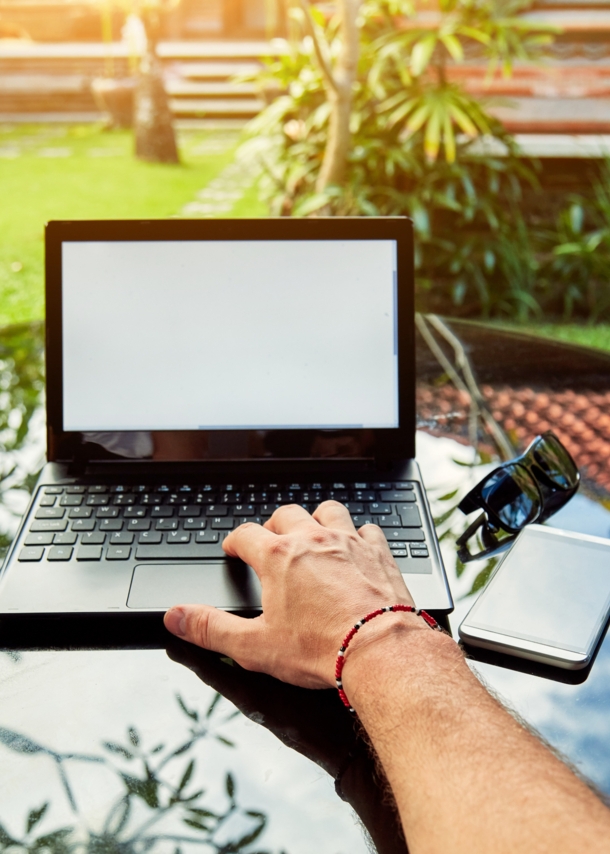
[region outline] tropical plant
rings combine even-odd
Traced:
[[[341,215],[412,215],[418,238],[418,294],[421,307],[441,309],[451,304],[472,311],[526,315],[538,308],[528,289],[535,266],[530,256],[516,255],[513,232],[521,220],[519,209],[523,183],[536,185],[535,170],[520,155],[513,139],[489,111],[489,103],[474,97],[450,77],[452,69],[467,53],[476,52],[486,60],[489,73],[509,73],[514,59],[537,57],[551,36],[516,15],[526,4],[520,0],[441,0],[439,18],[420,26],[409,0],[367,0],[358,9],[359,55],[353,70],[348,142],[343,165],[338,162],[337,127],[341,119],[330,79],[344,73],[345,14],[354,8],[341,3],[330,17],[300,1],[291,14],[301,33],[280,57],[269,58],[263,71],[253,78],[270,103],[251,124],[242,155],[255,158],[264,166],[261,188],[274,214],[302,216],[323,212]]]

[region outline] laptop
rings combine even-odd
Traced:
[[[55,221],[46,226],[47,382],[48,458],[0,576],[0,616],[9,617],[159,614],[177,603],[205,603],[236,612],[256,611],[262,602],[259,580],[250,566],[225,556],[221,545],[228,532],[244,521],[264,523],[280,505],[297,502],[312,512],[320,502],[331,498],[346,504],[356,526],[374,523],[380,526],[418,606],[439,614],[451,612],[453,604],[415,452],[415,377],[413,227],[408,218],[259,219],[255,220]]]

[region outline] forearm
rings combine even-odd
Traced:
[[[610,831],[610,813],[583,783],[545,747],[513,719],[473,676],[454,642],[437,632],[413,630],[413,620],[391,617],[392,622],[352,650],[352,662],[346,661],[343,679],[347,693],[375,747],[395,796],[410,851],[475,854],[529,852],[602,851],[602,841]]]

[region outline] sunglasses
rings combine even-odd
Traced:
[[[486,547],[485,555],[501,543],[494,536],[500,530],[515,535],[527,525],[533,522],[543,522],[565,505],[578,489],[580,476],[572,457],[552,431],[548,431],[534,439],[522,455],[500,466],[491,472],[464,497],[458,506],[466,515],[480,508],[485,513],[477,519],[457,541],[457,546],[464,546],[466,542],[479,527],[483,527],[483,541]]]

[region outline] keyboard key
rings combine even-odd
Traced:
[[[53,541],[53,533],[34,533],[27,536],[24,542],[26,546],[40,546],[51,545]]]
[[[173,516],[175,511],[172,506],[157,505],[152,506],[151,515],[152,518],[168,518]]]
[[[138,536],[138,544],[158,544],[162,542],[162,533],[157,531],[141,531]]]
[[[236,504],[233,509],[234,514],[237,516],[246,517],[255,515],[256,509],[254,505],[250,504]]]
[[[195,543],[215,543],[219,542],[220,536],[218,532],[213,531],[205,531],[197,532],[195,536]]]
[[[189,531],[178,531],[172,531],[166,534],[166,542],[169,544],[180,543],[182,544],[191,542],[191,535]]]
[[[61,533],[55,533],[53,540],[53,544],[59,546],[70,546],[74,545],[77,541],[77,534],[73,532],[65,532]]]
[[[213,516],[217,517],[222,516],[227,516],[229,512],[229,507],[225,505],[217,504],[211,504],[206,507],[206,516]]]
[[[40,500],[39,505],[41,507],[53,507],[57,500],[57,496],[51,495],[43,495]]]
[[[374,524],[374,520],[370,515],[362,514],[357,514],[352,517],[352,521],[355,527],[359,528],[367,524]]]
[[[344,502],[350,499],[350,493],[346,490],[341,490],[333,489],[326,492],[326,500],[334,500],[340,502]]]
[[[83,496],[79,494],[74,495],[64,495],[60,500],[60,505],[70,507],[78,507],[82,505],[83,501]]]
[[[257,524],[262,525],[264,521],[263,517],[259,516],[249,516],[245,517],[235,517],[235,527],[247,523],[253,523]]]
[[[402,527],[422,527],[422,522],[418,507],[412,504],[408,505],[403,504],[395,506],[398,514],[399,514],[402,521]]]
[[[401,520],[400,516],[396,515],[382,515],[378,517],[378,525],[383,528],[397,528],[401,527]]]
[[[368,506],[368,512],[371,514],[388,515],[392,513],[392,507],[390,504],[378,502],[371,502]]]
[[[71,524],[71,530],[79,532],[86,531],[93,531],[95,528],[95,519],[75,519]]]
[[[130,491],[129,487],[128,487],[124,485],[115,485],[111,487],[110,491],[115,494],[120,493],[125,493]],[[107,490],[102,490],[105,491]]]
[[[163,543],[159,545],[140,545],[136,546],[136,560],[173,560],[217,558],[226,557],[220,542],[216,543],[191,543],[187,544],[171,544]]]
[[[133,544],[135,534],[131,532],[125,531],[119,532],[113,532],[110,534],[110,538],[109,542],[113,545],[129,545]]]
[[[74,549],[70,546],[55,546],[49,549],[47,556],[47,561],[66,561],[71,559]]]
[[[235,520],[231,517],[217,517],[212,518],[212,523],[211,525],[212,529],[221,530],[233,530]]]
[[[364,490],[369,489],[369,484],[365,482],[357,482],[353,484],[354,489],[359,490]]]
[[[425,541],[425,537],[424,532],[420,529],[391,528],[387,528],[383,530],[385,535],[388,540],[408,542]]]
[[[106,533],[99,531],[92,531],[90,532],[86,532],[81,535],[81,545],[103,545],[105,541],[106,537]]]
[[[77,507],[69,510],[68,514],[69,518],[74,519],[82,518],[83,519],[92,517],[93,512],[93,508],[89,507]]]
[[[196,504],[189,504],[179,507],[178,514],[179,517],[199,517],[201,514],[201,506]]]
[[[120,511],[118,507],[110,506],[103,506],[97,508],[96,513],[96,518],[115,518],[119,517]]]
[[[429,557],[428,548],[424,545],[411,545],[410,547],[411,557],[418,558],[425,558]]]
[[[395,482],[394,484],[394,488],[397,489],[402,489],[413,490],[415,485],[411,482],[402,481],[404,482]]]
[[[380,492],[380,498],[382,501],[393,502],[415,502],[416,498],[412,491],[402,490],[389,490]]]
[[[406,549],[392,549],[392,555],[396,558],[404,558],[408,557],[408,553]]]
[[[63,494],[64,490],[63,487],[55,486],[49,486],[44,489],[44,495],[58,495]]]
[[[119,546],[112,545],[107,547],[106,554],[106,558],[109,560],[128,560],[131,554],[131,549],[128,545],[123,546],[119,545]]]
[[[391,489],[392,487],[392,483],[386,482],[376,482],[372,484],[372,488],[378,490],[384,490]]]
[[[44,548],[39,546],[29,546],[21,549],[18,560],[22,562],[37,562],[42,559],[44,552]]]
[[[127,506],[123,512],[123,517],[128,519],[133,518],[145,518],[147,514],[147,507]]]
[[[69,494],[81,494],[85,493],[86,489],[84,486],[78,486],[74,485],[72,486],[68,486],[66,489],[66,493]]]
[[[104,485],[92,485],[88,487],[88,493],[92,494],[96,494],[105,493],[108,491],[108,487]]]
[[[137,502],[137,496],[130,494],[118,494],[113,497],[112,504],[116,506],[121,506],[132,505]]]
[[[191,517],[183,520],[182,527],[186,530],[202,530],[206,528],[207,522],[206,518],[195,518]]]
[[[157,531],[161,531],[176,530],[178,527],[178,520],[174,519],[161,518],[156,520],[155,524],[155,528]]]
[[[364,514],[364,505],[360,502],[352,501],[348,501],[350,502],[345,502],[345,507],[349,510],[351,514]]]
[[[42,507],[37,510],[35,517],[37,519],[62,519],[66,512],[64,508],[60,507]]]
[[[367,502],[376,501],[376,496],[375,492],[371,491],[356,490],[351,492],[350,499],[356,501]]]
[[[102,531],[122,531],[124,523],[122,519],[112,519],[103,519],[100,523],[98,528]]]
[[[134,519],[129,519],[127,522],[127,531],[149,531],[151,527],[151,519],[144,519],[136,518]]]
[[[144,506],[155,505],[161,505],[164,497],[157,495],[150,493],[145,493],[140,495],[140,499],[139,503]]]
[[[188,495],[179,493],[171,493],[167,498],[167,504],[172,505],[183,505],[187,504],[190,498]]]
[[[78,549],[76,555],[77,561],[97,561],[101,559],[102,553],[102,547],[94,545],[81,545]]]
[[[47,520],[34,521],[30,527],[29,532],[33,533],[54,531],[53,532],[66,531],[68,523],[66,519],[45,519]]]
[[[103,506],[109,504],[110,499],[108,495],[98,494],[95,494],[87,496],[86,503],[89,506]]]
[[[389,544],[390,548],[393,554],[395,549],[406,549],[408,545],[406,542],[400,541],[390,541]]]

